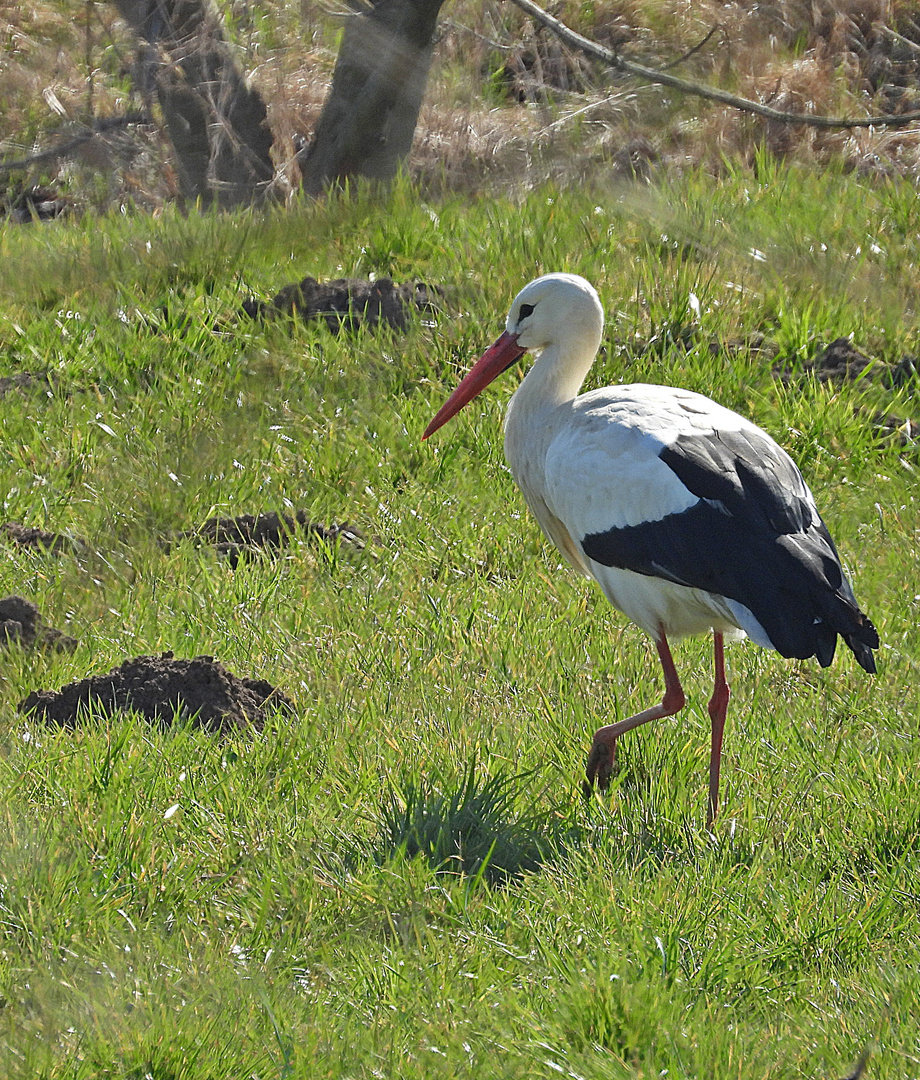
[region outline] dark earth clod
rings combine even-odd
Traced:
[[[24,392],[37,387],[47,392],[52,391],[56,384],[55,376],[47,370],[38,370],[36,371],[22,371],[11,375],[0,377],[0,400],[14,391]]]
[[[164,729],[169,727],[177,717],[211,733],[228,734],[254,729],[262,730],[269,711],[294,712],[294,705],[285,694],[264,679],[239,678],[212,657],[203,655],[190,659],[178,659],[167,651],[159,656],[141,656],[127,660],[107,674],[92,676],[65,685],[59,691],[35,690],[19,704],[19,710],[52,726],[73,729],[86,719],[91,711],[108,715],[120,712],[136,713],[152,724]]]
[[[900,416],[876,411],[871,414],[870,421],[880,437],[880,443],[892,443],[903,450],[916,449],[920,440],[920,422],[915,418]]]
[[[26,526],[18,522],[7,522],[0,524],[0,539],[22,548],[47,552],[55,555],[64,553],[85,551],[88,546],[83,540],[47,531],[36,527]]]
[[[276,550],[289,545],[297,536],[332,545],[344,544],[356,550],[363,550],[366,542],[361,532],[348,524],[327,526],[310,520],[305,510],[298,510],[293,513],[268,512],[257,515],[245,514],[230,518],[213,517],[208,519],[197,528],[178,533],[179,539],[188,539],[212,546],[234,566],[244,559],[253,557],[267,550]]]
[[[774,376],[787,385],[798,377],[812,375],[820,382],[831,382],[852,381],[860,377],[871,364],[880,372],[887,372],[887,367],[882,364],[874,364],[873,360],[858,350],[849,339],[841,337],[832,341],[819,352],[813,361],[807,363],[796,371],[790,361],[780,359],[774,366]]]
[[[819,381],[831,381],[856,380],[873,361],[855,347],[848,338],[838,338],[827,345],[820,355],[816,358],[812,367]]]
[[[61,193],[52,187],[33,184],[14,193],[8,193],[5,198],[0,199],[0,219],[19,224],[27,224],[37,221],[52,220],[65,214],[72,208],[72,203]]]
[[[65,634],[61,631],[45,624],[36,605],[25,598],[15,595],[11,595],[0,599],[0,647],[15,644],[28,648],[46,649],[69,652],[73,652],[78,643],[76,639]]]
[[[341,330],[353,331],[362,325],[373,330],[383,323],[400,332],[407,328],[414,313],[433,313],[438,310],[441,291],[438,287],[417,282],[398,285],[388,278],[370,280],[343,278],[323,283],[308,275],[301,282],[285,286],[269,303],[253,298],[242,305],[243,313],[255,319],[268,319],[280,316],[297,316],[304,320],[317,318],[325,321],[330,331],[337,333]]]

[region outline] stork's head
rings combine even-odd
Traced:
[[[576,275],[564,273],[552,273],[537,278],[524,287],[513,302],[506,321],[506,334],[514,336],[520,349],[538,354],[550,345],[585,337],[590,343],[592,359],[598,347],[603,327],[603,309],[596,290],[586,279]]]
[[[524,287],[514,300],[506,321],[506,330],[481,357],[451,395],[425,430],[423,439],[427,438],[474,398],[499,375],[528,351],[538,355],[551,346],[558,347],[561,362],[567,357],[578,358],[584,365],[584,374],[597,352],[603,329],[603,309],[596,290],[583,277],[565,273],[552,273],[537,278]]]

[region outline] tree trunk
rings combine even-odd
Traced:
[[[383,181],[392,179],[410,151],[429,73],[438,13],[445,0],[371,0],[371,5],[348,19],[334,73],[332,83],[310,145],[298,157],[305,192],[316,195],[328,185],[354,176]]]
[[[140,77],[142,92],[148,93],[153,83],[176,154],[181,193],[184,198],[223,207],[260,202],[274,174],[270,153],[272,139],[267,124],[267,111],[261,96],[248,85],[236,65],[217,16],[206,0],[113,0],[119,12],[143,44],[139,61],[146,69]]]

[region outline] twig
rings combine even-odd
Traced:
[[[668,74],[662,70],[625,60],[614,52],[576,33],[530,0],[512,0],[517,6],[552,31],[566,43],[626,74],[729,106],[738,110],[755,114],[772,121],[787,123],[796,123],[824,129],[882,127],[901,127],[920,120],[920,111],[861,118],[846,118],[815,115],[777,110],[721,90]]]
[[[621,100],[626,101],[632,100],[635,96],[634,92],[619,92],[602,99],[593,101],[569,114],[563,116],[541,129],[539,133],[544,134],[552,131],[573,119],[593,109],[612,102]]]
[[[455,20],[447,19],[443,19],[441,25],[444,27],[463,31],[488,45],[492,48],[502,51],[509,51],[512,47],[497,41]]]
[[[704,47],[717,30],[722,29],[721,23],[716,23],[699,43],[681,56],[665,65],[661,70],[666,71],[671,69],[684,62]]]

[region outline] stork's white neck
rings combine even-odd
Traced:
[[[530,414],[548,407],[555,407],[569,402],[577,396],[594,360],[599,342],[591,339],[570,337],[565,343],[553,342],[546,346],[537,356],[530,370],[513,396],[508,412],[509,420],[513,411]]]
[[[593,361],[597,345],[572,349],[573,342],[568,342],[566,348],[554,342],[542,351],[509,402],[505,419],[505,455],[512,472],[527,496],[534,484],[539,485],[545,453],[568,411],[565,407],[576,398]]]

